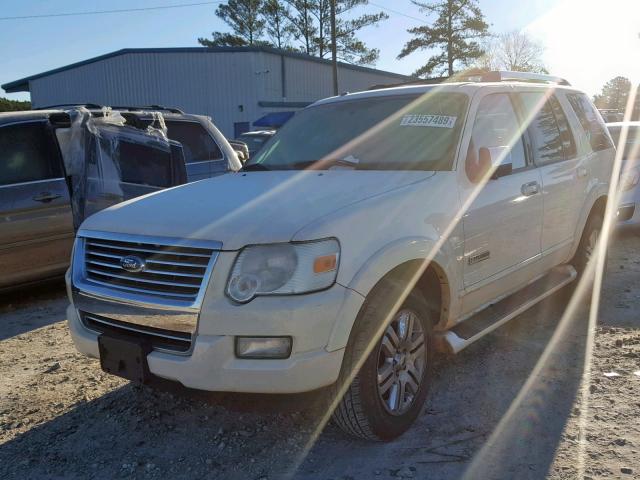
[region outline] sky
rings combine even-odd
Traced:
[[[225,28],[224,23],[214,15],[215,5],[203,5],[172,9],[84,16],[10,20],[2,20],[3,17],[135,8],[197,3],[199,0],[72,0],[58,1],[36,0],[2,0],[0,7],[0,84],[123,48],[197,46],[197,38]],[[640,80],[640,0],[478,0],[492,33],[500,33],[513,30],[524,30],[544,46],[544,62],[551,73],[566,78],[574,85],[590,94],[597,93],[605,82],[618,75],[626,76],[636,83]],[[358,11],[371,13],[383,10],[390,18],[378,26],[362,30],[358,36],[368,45],[380,49],[380,59],[374,67],[408,75],[427,61],[429,52],[415,53],[401,60],[395,58],[410,37],[406,29],[420,25],[420,21],[409,17],[426,18],[410,0],[374,0]],[[28,99],[28,93],[8,94],[0,93],[4,96],[15,99]]]

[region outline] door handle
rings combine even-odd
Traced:
[[[49,192],[43,192],[31,198],[32,199],[39,202],[46,203],[50,202],[61,197],[61,196],[62,195]]]
[[[577,170],[577,178],[582,178],[586,177],[588,172],[586,168],[584,167],[579,167]]]
[[[533,182],[526,183],[521,186],[521,191],[522,195],[526,196],[526,197],[534,195],[540,192],[540,186],[538,182],[537,181],[533,181]]]

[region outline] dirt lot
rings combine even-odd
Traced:
[[[273,413],[263,398],[213,398],[188,392],[140,389],[100,371],[99,364],[76,353],[66,329],[64,287],[58,283],[0,298],[0,479],[51,478],[239,478],[366,479],[377,478],[470,479],[580,478],[640,478],[640,233],[626,233],[612,245],[602,307],[592,350],[584,311],[561,323],[563,309],[559,296],[541,304],[456,357],[439,363],[430,399],[421,418],[409,432],[392,444],[373,444],[346,438],[331,423],[315,438],[316,416],[309,413]]]

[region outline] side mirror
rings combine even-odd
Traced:
[[[511,159],[511,153],[508,147],[483,147],[479,149],[479,164],[483,172],[493,170],[491,177],[492,181],[501,177],[506,176],[511,174],[513,170],[513,165]]]
[[[506,146],[490,147],[482,147],[476,150],[473,140],[469,143],[465,165],[465,169],[468,177],[472,182],[477,183],[486,179],[488,173],[492,172],[490,179],[496,179],[511,174],[513,170],[510,148]]]

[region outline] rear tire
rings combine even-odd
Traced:
[[[337,387],[347,383],[362,357],[366,355],[366,359],[352,381],[333,413],[333,420],[342,430],[351,435],[369,440],[389,441],[403,434],[413,423],[422,410],[431,383],[434,345],[431,329],[430,311],[424,298],[416,292],[410,293],[387,325],[383,325],[397,298],[402,294],[403,288],[399,283],[388,281],[374,288],[358,316],[346,351]]]
[[[592,213],[588,219],[586,224],[579,244],[571,263],[575,268],[578,273],[578,280],[583,276],[590,261],[596,258],[597,249],[602,231],[603,217],[602,213]],[[606,266],[606,257],[605,259],[605,268]]]

